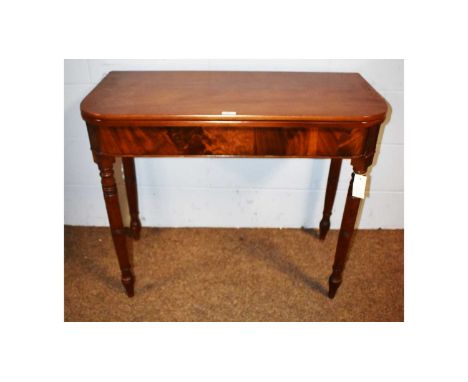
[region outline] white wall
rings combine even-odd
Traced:
[[[349,71],[361,73],[387,100],[391,108],[391,114],[380,135],[378,153],[370,172],[370,188],[359,218],[359,228],[403,228],[403,204],[404,200],[403,167],[404,136],[403,131],[403,60],[65,60],[65,106],[65,224],[99,226],[108,224],[97,168],[92,159],[85,125],[80,116],[79,103],[109,70],[243,70],[274,71]],[[179,227],[183,226],[226,227],[317,227],[322,213],[329,160],[305,159],[259,159],[177,158],[141,159],[136,160],[141,219],[144,226]],[[339,228],[351,168],[348,160],[343,166],[332,218],[332,228]],[[124,191],[120,179],[119,190],[122,198]]]

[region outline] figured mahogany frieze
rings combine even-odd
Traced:
[[[92,148],[94,152],[104,155],[161,156],[184,156],[189,155],[212,156],[257,156],[290,157],[326,157],[335,156],[352,158],[363,155],[365,151],[368,129],[348,127],[292,127],[288,128],[274,127],[172,127],[100,127],[88,126]]]

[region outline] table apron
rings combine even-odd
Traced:
[[[360,127],[291,127],[287,128],[275,127],[173,127],[109,127],[95,126],[88,124],[88,131],[92,150],[100,155],[119,156],[241,156],[249,157],[254,156],[266,157],[270,156],[279,157],[334,157],[351,158],[365,155],[368,148],[368,137],[372,135],[373,127],[366,128]]]

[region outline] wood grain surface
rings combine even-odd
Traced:
[[[252,156],[271,157],[305,157],[326,158],[333,157],[352,158],[364,155],[366,151],[366,144],[369,133],[375,129],[349,128],[317,127],[263,128],[241,127],[188,127],[184,126],[170,127],[96,127],[88,124],[88,129],[92,150],[102,155],[121,156],[235,156],[248,157]]]
[[[170,71],[142,72],[110,72],[81,103],[81,112],[84,119],[95,126],[106,121],[131,121],[133,125],[145,121],[256,121],[335,121],[346,122],[383,121],[387,108],[385,101],[358,73],[249,72],[178,72]],[[235,112],[235,115],[223,115],[223,112]]]

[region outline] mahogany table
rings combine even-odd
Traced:
[[[330,227],[330,219],[338,181],[342,159],[350,159],[353,168],[337,245],[332,273],[329,279],[329,297],[333,298],[342,281],[342,275],[361,200],[352,193],[355,174],[365,174],[373,159],[380,126],[386,117],[387,103],[358,73],[237,72],[167,72],[110,72],[81,103],[81,114],[87,125],[92,153],[100,171],[103,192],[113,240],[121,271],[121,280],[129,297],[134,295],[134,279],[126,243],[126,231],[138,240],[141,227],[139,216],[134,157],[208,156],[213,157],[234,157],[331,158],[323,215],[320,225],[320,239],[324,239]],[[131,219],[130,230],[126,230],[123,224],[113,169],[115,157],[122,157],[126,189]]]

